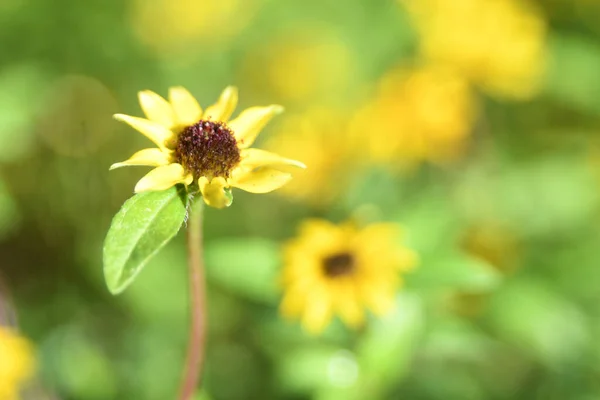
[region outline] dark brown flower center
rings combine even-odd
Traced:
[[[185,170],[193,174],[195,180],[205,175],[209,179],[220,177],[228,178],[233,168],[237,166],[241,159],[239,148],[231,130],[223,122],[201,120],[197,123],[187,127],[178,135],[174,157],[176,162],[181,164]]]
[[[333,278],[345,275],[351,274],[355,269],[355,261],[353,255],[349,253],[340,253],[324,258],[322,264],[325,275]]]

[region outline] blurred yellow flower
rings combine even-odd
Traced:
[[[451,161],[461,154],[466,140],[472,129],[477,113],[476,101],[470,89],[467,81],[450,70],[435,66],[429,66],[411,70],[398,69],[390,72],[382,78],[377,93],[364,107],[356,113],[352,121],[352,142],[359,159],[396,167],[408,167],[423,161],[439,163]]]
[[[347,182],[352,167],[349,163],[351,159],[346,142],[348,137],[348,117],[336,110],[327,108],[315,108],[303,113],[289,116],[282,120],[265,144],[265,148],[275,152],[285,154],[296,159],[302,159],[308,166],[307,170],[295,177],[293,181],[284,187],[281,192],[287,196],[309,202],[314,205],[324,205],[333,201]]]
[[[142,42],[157,53],[166,56],[170,55],[174,52],[188,51],[202,39],[203,46],[211,45],[216,46],[237,34],[253,17],[262,3],[262,0],[132,0],[130,12],[130,18],[133,30]]]
[[[21,386],[33,373],[35,363],[32,348],[29,342],[12,330],[5,327],[0,327],[0,400],[17,400],[19,397],[19,390]]]
[[[135,187],[135,193],[156,190],[164,190],[181,183],[187,185],[197,183],[206,204],[218,208],[228,207],[232,201],[231,186],[253,193],[266,193],[279,188],[291,179],[291,174],[279,170],[286,166],[305,168],[304,164],[260,149],[249,148],[265,125],[276,115],[284,111],[280,105],[247,108],[235,119],[228,122],[237,104],[238,96],[237,88],[227,87],[217,102],[203,111],[193,96],[183,87],[172,87],[169,91],[169,102],[152,91],[139,91],[139,102],[148,119],[119,114],[113,116],[118,120],[126,123],[153,141],[159,147],[141,150],[125,161],[111,165],[111,169],[127,166],[151,166],[156,167],[140,180]]]
[[[344,92],[353,74],[354,61],[349,49],[341,39],[328,29],[315,28],[295,30],[281,34],[274,40],[257,47],[253,47],[244,61],[241,72],[242,80],[252,87],[253,91],[277,98],[288,103],[293,101],[301,102],[318,97],[322,103],[326,97],[334,98]]]
[[[529,98],[537,92],[540,85],[546,57],[546,24],[539,12],[526,2],[514,0],[401,0],[407,7],[421,36],[421,45],[424,56],[432,62],[447,64],[455,68],[492,95],[514,98]]]
[[[335,225],[326,220],[306,220],[301,226],[299,236],[286,244],[284,250],[284,259],[285,265],[282,279],[285,292],[280,309],[283,315],[287,317],[300,319],[303,327],[310,333],[319,333],[324,329],[335,314],[339,315],[345,324],[351,327],[357,327],[364,323],[365,308],[380,316],[394,309],[395,296],[401,282],[399,273],[409,270],[415,265],[416,255],[410,250],[395,243],[399,236],[400,230],[397,225],[384,223],[371,224],[360,230],[350,223]]]

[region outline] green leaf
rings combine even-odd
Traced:
[[[570,34],[552,35],[549,42],[550,54],[545,89],[548,95],[570,108],[599,115],[600,111],[600,98],[597,94],[600,90],[600,70],[596,67],[600,62],[600,48],[596,41],[583,35]]]
[[[363,172],[356,176],[352,185],[350,186],[342,200],[345,208],[349,210],[354,210],[361,205],[370,204],[374,205],[384,210],[391,210],[395,209],[400,201],[401,191],[400,183],[390,172],[382,169],[374,168]]]
[[[187,198],[184,189],[174,187],[163,191],[140,193],[127,200],[114,218],[104,243],[104,251],[103,255],[105,280],[109,289],[112,294],[118,294],[131,284],[141,270],[154,255],[174,237],[180,228],[186,216]]]
[[[428,289],[442,289],[465,290],[473,292],[484,292],[492,290],[498,286],[501,280],[501,275],[496,269],[483,260],[460,252],[441,252],[427,261],[421,262],[421,267],[406,276],[407,281],[411,288]]]
[[[534,279],[526,278],[509,283],[492,297],[490,302],[487,316],[489,325],[494,331],[496,336],[505,343],[509,343],[517,347],[525,354],[529,354],[551,367],[570,365],[581,358],[587,352],[590,331],[587,317],[576,305],[556,291],[552,286]]]
[[[314,343],[309,346],[298,347],[281,355],[282,356],[278,368],[277,382],[283,387],[292,392],[299,393],[309,393],[318,388],[326,387],[330,385],[328,372],[332,361],[337,355],[345,351],[337,347],[324,344],[316,344]]]

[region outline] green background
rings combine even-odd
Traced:
[[[540,95],[519,103],[478,94],[487,129],[473,131],[469,151],[453,166],[422,165],[404,174],[377,167],[349,165],[351,183],[334,203],[318,207],[277,194],[253,195],[235,190],[233,206],[225,210],[206,209],[205,233],[209,297],[209,339],[203,399],[553,399],[600,400],[600,165],[598,161],[600,128],[600,7],[591,1],[550,0],[537,2],[549,25],[548,44],[550,59]],[[137,2],[101,0],[4,0],[0,6],[0,267],[3,299],[13,305],[21,332],[36,344],[39,371],[25,392],[26,399],[50,398],[86,400],[175,398],[184,359],[187,331],[187,292],[184,236],[182,232],[150,262],[137,281],[120,296],[110,296],[102,276],[102,244],[111,220],[145,170],[132,168],[109,172],[107,167],[149,144],[143,136],[109,118],[116,111],[140,116],[136,91],[149,88],[165,95],[170,85],[185,85],[205,107],[230,83],[240,87],[241,107],[280,102],[292,114],[322,102],[351,107],[362,102],[366,88],[395,66],[413,62],[418,50],[418,38],[401,6],[390,0],[353,0],[263,1],[250,11],[233,12],[190,41],[167,36],[174,26],[157,22],[146,30],[167,37],[157,49],[139,37],[132,21]],[[306,336],[296,322],[283,321],[276,310],[281,293],[275,283],[281,268],[280,244],[294,236],[299,222],[308,217],[322,217],[339,223],[358,210],[404,225],[409,246],[420,254],[420,267],[406,279],[395,313],[381,320],[371,319],[365,329],[354,333],[335,321],[321,337]],[[316,33],[324,29],[342,40],[354,60],[345,82],[327,82],[329,60],[322,60],[323,91],[295,100],[285,99],[265,85],[261,70],[243,67],[271,41],[284,41],[286,31]],[[200,2],[191,12],[210,18],[215,11]],[[489,230],[493,232],[476,247],[469,239]]]

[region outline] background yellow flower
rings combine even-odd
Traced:
[[[405,3],[413,18],[420,37],[422,51],[425,57],[434,62],[446,64],[457,69],[469,79],[491,94],[511,98],[528,98],[535,94],[539,89],[546,59],[546,24],[537,10],[529,2],[509,0],[406,0]]]
[[[216,47],[231,39],[247,25],[261,5],[262,0],[131,0],[130,7],[130,19],[134,31],[141,41],[159,56],[165,56],[182,55],[189,46],[200,45],[211,48]]]
[[[352,122],[352,142],[359,160],[363,159],[391,167],[406,167],[425,161],[441,163],[453,160],[462,153],[476,117],[477,105],[467,81],[450,69],[434,66],[426,66],[414,69],[398,69],[387,74],[381,79],[375,94],[356,114]]]
[[[19,392],[26,380],[32,376],[35,364],[33,354],[32,346],[26,339],[20,336],[14,331],[8,328],[0,327],[0,400],[19,400]]]
[[[382,315],[390,311],[394,306],[395,296],[401,282],[400,274],[414,267],[416,259],[413,252],[398,243],[400,231],[399,227],[392,224],[373,224],[360,229],[350,223],[336,225],[324,220],[307,220],[300,225],[299,236],[286,244],[284,250],[284,267],[282,280],[284,288],[284,295],[281,305],[281,311],[285,316],[300,319],[303,326],[308,332],[319,333],[324,329],[334,315],[339,315],[343,322],[352,327],[358,327],[364,323],[365,308],[378,315]]]

